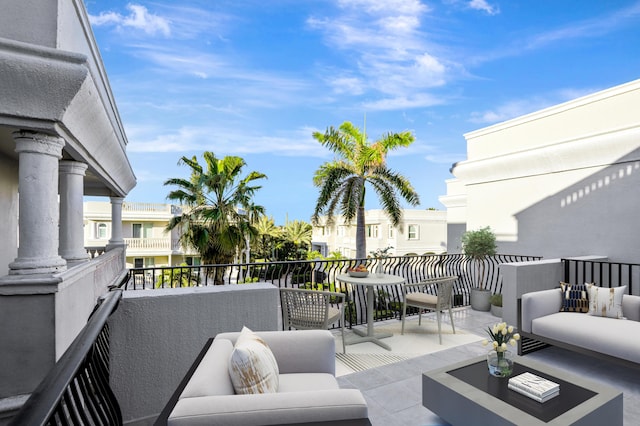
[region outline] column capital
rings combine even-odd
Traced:
[[[117,204],[122,205],[124,200],[124,197],[119,197],[113,196],[109,198],[112,205],[116,205]]]
[[[62,158],[62,150],[65,144],[64,139],[58,136],[37,132],[22,130],[11,133],[16,143],[15,151],[19,153],[28,152],[42,154],[52,156],[58,159]]]
[[[73,174],[83,176],[85,176],[85,173],[88,167],[89,166],[85,163],[73,160],[61,160],[59,163],[59,172],[67,174]]]

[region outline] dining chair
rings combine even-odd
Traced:
[[[340,321],[342,339],[343,353],[346,353],[344,334],[344,327],[345,319],[344,314],[345,294],[340,292],[320,291],[303,289],[281,288],[280,294],[282,309],[284,330],[294,328],[299,330],[318,329],[328,329],[330,325]],[[331,306],[336,304],[338,307]]]
[[[453,283],[459,278],[456,276],[448,276],[429,279],[419,283],[411,284],[405,284],[402,286],[403,298],[403,306],[401,335],[404,331],[407,306],[418,307],[419,320],[418,324],[421,325],[421,316],[424,309],[436,311],[439,339],[439,343],[442,344],[441,323],[441,311],[448,310],[453,331],[455,335],[455,327],[452,314],[452,297]],[[429,294],[424,291],[425,287],[436,285],[436,295]],[[407,289],[414,289],[417,291],[408,292]]]

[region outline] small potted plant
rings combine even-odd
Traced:
[[[493,294],[490,298],[491,309],[491,313],[492,315],[497,317],[502,318],[502,294],[500,293],[495,293],[497,294]]]
[[[486,347],[491,341],[491,348],[487,356],[487,361],[489,372],[492,376],[499,377],[507,377],[511,375],[513,371],[513,355],[508,349],[507,344],[515,347],[520,339],[519,333],[516,333],[513,327],[501,322],[487,329],[489,339],[483,339],[482,344]]]
[[[464,233],[461,240],[463,253],[474,261],[477,271],[476,275],[477,279],[477,285],[471,289],[470,299],[472,309],[482,311],[489,311],[490,307],[490,298],[491,294],[490,290],[484,288],[484,263],[487,256],[495,255],[497,251],[496,237],[490,227],[487,227],[476,230],[468,231]]]

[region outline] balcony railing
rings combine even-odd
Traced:
[[[124,238],[124,242],[129,250],[170,250],[172,247],[171,238]]]
[[[53,368],[32,394],[10,424],[17,425],[122,425],[122,416],[118,402],[109,385],[109,328],[106,320],[116,308],[122,295],[122,290],[116,289],[107,294],[92,314],[86,325]]]
[[[347,296],[346,317],[351,326],[366,323],[366,300],[365,289],[361,286],[351,286],[337,281],[336,276],[361,263],[365,264],[370,271],[375,271],[379,266],[384,273],[398,275],[404,277],[407,283],[417,283],[430,278],[455,275],[459,277],[454,284],[454,306],[465,306],[470,303],[469,296],[470,288],[476,285],[480,275],[477,268],[478,264],[464,255],[455,254],[451,255],[431,255],[390,257],[380,260],[370,258],[364,259],[320,260],[238,264],[210,265],[131,269],[124,289],[135,290],[248,283],[258,281],[271,283],[278,287],[326,289],[345,292]],[[402,298],[401,286],[380,286],[376,287],[375,311],[374,316],[377,320],[400,317]],[[529,261],[541,259],[537,256],[497,255],[484,260],[484,286],[496,294],[502,291],[502,278],[497,267],[502,263]],[[435,288],[428,290],[434,292]]]
[[[640,285],[640,264],[620,263],[601,261],[596,261],[573,259],[562,259],[564,270],[564,281],[571,284],[594,283],[601,287],[611,288],[626,285],[628,286],[627,293],[632,294],[633,289]]]

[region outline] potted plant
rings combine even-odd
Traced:
[[[480,229],[468,231],[464,233],[461,240],[463,253],[474,261],[477,269],[476,277],[478,281],[475,287],[472,288],[470,296],[472,309],[482,311],[489,311],[490,307],[490,298],[491,294],[490,290],[484,288],[484,262],[486,257],[495,255],[497,250],[496,237],[490,227],[485,227]]]
[[[502,294],[500,293],[495,293],[497,294],[493,294],[490,298],[491,309],[491,313],[492,315],[497,317],[502,318]]]

